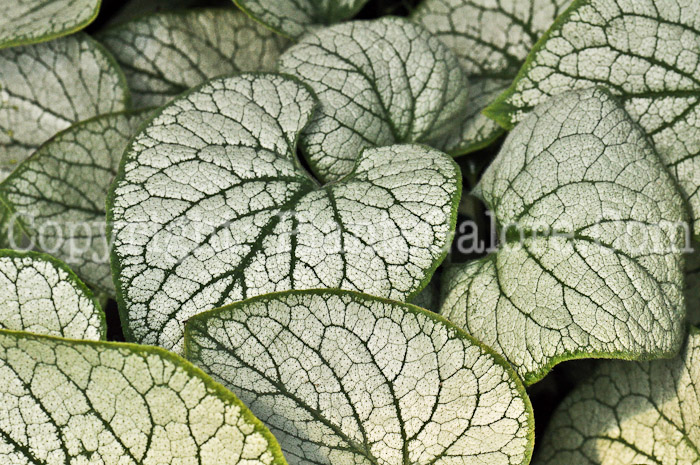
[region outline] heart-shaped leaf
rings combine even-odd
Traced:
[[[188,323],[186,355],[239,395],[275,434],[291,464],[439,464],[455,463],[501,465],[528,464],[533,444],[533,421],[530,403],[521,382],[502,358],[438,316],[416,307],[351,292],[321,290],[270,294],[196,316]]]
[[[700,62],[697,57],[700,44],[700,2],[675,0],[641,1],[617,0],[576,0],[534,48],[514,83],[486,112],[508,128],[521,119],[531,108],[550,96],[572,89],[603,85],[620,98],[631,117],[640,124],[652,139],[660,156],[677,180],[691,206],[694,234],[700,235],[700,128]]]
[[[644,134],[606,90],[595,88],[563,94],[538,106],[508,137],[499,155],[483,175],[477,190],[498,221],[502,243],[497,253],[452,269],[447,279],[441,313],[478,339],[505,355],[527,384],[536,382],[561,360],[588,357],[609,357],[636,359],[670,356],[678,351],[682,340],[685,309],[683,298],[683,261],[681,250],[685,244],[685,206],[675,184]]]
[[[447,47],[419,26],[401,18],[384,18],[370,22],[362,21],[341,24],[308,35],[280,56],[279,71],[298,77],[312,88],[320,100],[320,108],[300,139],[301,148],[315,174],[324,181],[333,181],[341,178],[352,170],[359,155],[365,148],[412,142],[430,142],[447,135],[467,105],[468,83],[454,55]]]
[[[286,465],[279,446],[269,432],[235,396],[186,361],[159,348],[102,342],[74,341],[19,332],[0,331],[0,396],[3,406],[0,416],[0,461],[4,464],[104,464],[145,465],[155,464]]]
[[[106,236],[105,205],[108,192],[127,144],[147,115],[143,112],[121,113],[102,116],[77,124],[58,134],[38,149],[33,155],[18,166],[0,186],[0,198],[14,215],[8,222],[19,221],[24,232],[34,241],[35,246],[71,265],[81,277],[102,291],[114,295],[114,289],[109,262],[109,249]]]
[[[324,287],[357,290],[399,300],[410,298],[427,283],[436,267],[444,257],[452,235],[460,193],[458,168],[449,156],[424,146],[401,145],[365,150],[351,173],[340,181],[320,187],[300,166],[295,153],[298,134],[312,117],[315,101],[309,90],[295,79],[276,75],[247,74],[212,81],[165,106],[128,148],[107,209],[114,239],[113,257],[117,294],[128,338],[181,351],[184,322],[195,314],[253,296],[282,290]]]
[[[46,41],[70,34],[83,28],[94,20],[98,13],[101,0],[14,0],[5,5],[0,16],[0,48],[37,43]]]
[[[517,0],[513,1],[493,0],[424,0],[411,17],[441,40],[458,56],[460,63],[470,80],[470,99],[468,110],[460,114],[460,127],[435,146],[454,155],[465,154],[484,147],[500,136],[504,132],[497,123],[481,114],[482,110],[494,101],[512,82],[534,43],[552,24],[557,16],[570,4],[572,0]]]
[[[254,19],[278,33],[291,38],[297,38],[315,27],[323,25],[330,25],[351,18],[366,4],[368,0],[233,0],[240,8]]]
[[[22,252],[10,250],[0,250],[0,328],[21,331],[28,331],[39,334],[77,339],[99,340],[104,338],[106,325],[104,313],[90,291],[66,265],[47,255],[31,252]]]
[[[536,464],[605,465],[647,464],[654,465],[692,465],[700,462],[700,430],[698,420],[700,416],[700,330],[693,327],[683,350],[677,358],[644,363],[608,362],[599,366],[593,376],[585,381],[563,401],[555,413],[546,432]]]
[[[53,135],[77,122],[101,114],[122,111],[128,106],[129,97],[124,76],[110,55],[98,44],[82,33],[40,44],[0,50],[0,180],[5,179],[19,161],[23,160]]]
[[[273,71],[280,52],[286,47],[287,41],[271,31],[258,24],[239,11],[227,9],[195,9],[175,12],[162,12],[142,17],[109,29],[98,36],[123,68],[137,107],[162,106],[175,96],[213,77],[247,71]]]

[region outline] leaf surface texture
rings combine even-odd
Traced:
[[[286,463],[274,438],[238,399],[185,360],[157,348],[114,343],[73,341],[18,332],[0,331],[0,395],[4,404],[0,420],[0,461],[12,465],[37,464],[55,465],[97,463],[108,465],[153,465],[157,464],[282,465]]]
[[[595,373],[564,400],[555,413],[544,436],[541,453],[534,463],[538,465],[567,463],[573,465],[595,464],[606,465],[691,465],[700,462],[700,426],[697,421],[700,416],[700,331],[692,327],[683,351],[674,359],[640,363],[613,362],[599,365]]]
[[[284,290],[324,287],[357,290],[395,299],[408,299],[425,285],[443,257],[453,231],[459,194],[459,170],[449,156],[424,146],[400,145],[365,150],[351,173],[338,182],[320,186],[300,166],[295,151],[297,136],[312,116],[315,102],[309,90],[296,80],[282,76],[249,74],[210,82],[166,106],[134,140],[127,152],[110,201],[109,217],[113,224],[113,255],[118,296],[128,335],[139,342],[181,351],[184,322],[197,313],[257,295]]]
[[[270,425],[291,464],[444,464],[457,463],[478,465],[528,464],[533,440],[531,409],[522,385],[503,359],[436,315],[418,308],[350,292],[319,290],[264,296],[197,316],[187,324],[187,355],[240,396],[263,421]]]
[[[129,105],[129,95],[123,74],[110,55],[95,41],[81,33],[44,43],[0,50],[0,180],[5,179],[18,163],[26,158],[44,142],[57,133],[75,123],[97,115],[122,111]]]
[[[105,315],[89,290],[66,265],[46,255],[33,252],[21,252],[10,250],[0,250],[0,329],[24,331],[50,336],[57,336],[75,339],[99,340],[104,338],[106,329]]]
[[[496,159],[484,174],[476,190],[497,218],[502,243],[497,253],[452,269],[445,281],[442,314],[481,341],[505,355],[528,384],[539,380],[555,364],[566,359],[588,357],[612,357],[637,359],[670,356],[680,349],[685,311],[683,296],[683,260],[681,252],[685,244],[685,206],[674,182],[644,134],[609,93],[603,89],[593,88],[564,94],[542,104],[512,131]]]

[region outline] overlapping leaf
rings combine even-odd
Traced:
[[[103,338],[105,333],[105,318],[104,313],[87,288],[68,267],[49,256],[33,252],[23,252],[8,250],[0,250],[0,328],[75,339],[99,340]]]
[[[570,0],[424,0],[412,15],[414,19],[446,44],[459,57],[460,63],[470,79],[470,103],[467,111],[461,114],[460,127],[435,146],[453,154],[464,154],[481,148],[500,136],[503,131],[498,124],[481,114],[482,110],[510,85],[535,42],[552,24],[557,16],[570,4]]]
[[[71,265],[82,278],[103,291],[113,295],[114,289],[109,262],[109,250],[106,236],[105,205],[108,192],[127,144],[148,113],[142,112],[110,114],[79,123],[60,133],[38,149],[36,153],[22,163],[0,186],[0,195],[13,214],[9,222],[18,221],[35,245]]]
[[[0,413],[0,461],[4,464],[84,464],[89,463],[135,465],[168,464],[282,465],[286,463],[274,438],[238,399],[185,360],[158,348],[101,342],[83,342],[0,330],[0,395],[3,407]]]
[[[685,206],[674,182],[644,134],[606,90],[595,88],[568,93],[541,104],[511,133],[493,164],[488,168],[476,190],[498,220],[502,242],[499,251],[483,259],[453,268],[446,283],[446,293],[441,312],[450,320],[466,328],[468,333],[504,354],[527,383],[536,382],[558,361],[584,357],[614,357],[636,359],[670,356],[680,349],[684,320],[682,248],[685,244]]]
[[[307,88],[294,79],[277,75],[246,74],[210,82],[166,106],[134,140],[126,154],[108,210],[113,226],[115,276],[118,299],[129,338],[181,351],[184,322],[197,313],[247,298],[275,291],[321,287],[351,289],[396,299],[408,299],[424,286],[443,257],[452,234],[460,192],[458,168],[447,155],[423,146],[401,145],[365,150],[351,173],[338,182],[320,187],[300,166],[295,153],[298,134],[310,119],[316,102]]]
[[[620,98],[629,114],[641,125],[653,140],[658,152],[679,183],[691,206],[695,235],[700,234],[700,108],[700,61],[697,56],[700,45],[700,2],[678,0],[642,1],[626,0],[577,0],[534,48],[515,82],[487,112],[507,127],[520,120],[532,107],[550,96],[572,89],[600,84],[605,86]]]
[[[0,50],[0,180],[5,179],[18,162],[22,161],[44,142],[58,132],[77,122],[101,114],[124,110],[129,100],[125,79],[115,62],[100,46],[86,35],[78,34],[44,43]]]
[[[658,465],[693,465],[700,461],[700,342],[700,330],[692,328],[682,353],[674,359],[640,363],[611,362],[600,365],[594,375],[580,386],[565,399],[555,413],[544,437],[541,453],[535,465],[552,464],[586,465],[590,464],[613,465],[643,464]]]
[[[49,40],[75,32],[88,25],[97,15],[101,0],[13,0],[4,7],[0,16],[0,48],[37,43]]]
[[[424,142],[428,144],[447,135],[467,105],[469,85],[455,57],[447,47],[419,26],[400,18],[383,18],[378,20],[346,23],[309,34],[280,57],[279,66],[280,71],[294,75],[312,87],[320,102],[320,108],[300,139],[301,147],[314,173],[324,181],[338,180],[350,172],[363,149],[409,142]]]
[[[195,9],[176,12],[163,12],[142,17],[109,29],[100,35],[100,39],[113,54],[123,69],[132,92],[135,106],[162,106],[176,95],[213,77],[247,71],[270,71],[274,69],[277,58],[288,42],[284,39],[255,22],[239,11],[226,9]]]
[[[296,39],[317,26],[333,24],[351,18],[366,4],[368,0],[233,0],[240,8],[253,18],[269,28],[285,36]]]
[[[188,324],[186,355],[239,395],[263,421],[270,425],[291,464],[338,464],[342,463],[401,464],[461,463],[499,465],[528,463],[533,443],[532,412],[524,388],[505,360],[436,315],[418,308],[351,292],[320,290],[288,292],[254,299],[193,317]]]

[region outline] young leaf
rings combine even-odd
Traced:
[[[90,291],[66,265],[47,255],[31,252],[23,252],[8,250],[0,250],[0,328],[21,331],[28,331],[39,334],[80,339],[98,340],[104,338],[106,326],[104,313]]]
[[[683,351],[674,359],[643,363],[611,362],[600,365],[592,378],[588,379],[565,399],[555,413],[545,435],[537,464],[552,464],[587,465],[593,463],[604,465],[651,464],[666,465],[692,465],[700,462],[700,430],[697,425],[700,414],[700,330],[692,327]]]
[[[167,464],[286,465],[279,446],[269,432],[236,397],[185,360],[158,348],[115,343],[78,341],[0,330],[0,396],[4,403],[0,417],[0,462],[10,464],[85,464],[90,463],[134,465]]]
[[[247,74],[212,81],[166,105],[127,150],[107,211],[114,241],[113,256],[117,294],[128,338],[181,351],[184,322],[195,314],[253,296],[281,290],[327,287],[357,290],[399,300],[410,298],[425,285],[444,256],[453,230],[460,193],[458,168],[449,156],[424,146],[402,145],[364,150],[353,171],[340,181],[321,187],[300,167],[295,153],[297,136],[312,116],[315,102],[309,90],[295,79],[271,74]]]
[[[460,463],[497,465],[529,463],[533,442],[533,418],[530,404],[521,382],[502,358],[438,316],[416,307],[351,292],[332,290],[317,290],[267,295],[196,316],[187,324],[186,355],[239,395],[272,430],[291,464],[409,464]]]
[[[137,107],[162,106],[178,94],[213,77],[245,71],[262,71],[273,70],[280,52],[286,47],[287,41],[255,22],[239,11],[224,9],[195,9],[176,12],[163,12],[146,16],[109,29],[98,37],[112,53],[123,68]]]
[[[492,120],[481,114],[482,110],[507,88],[524,62],[528,52],[537,40],[551,25],[559,14],[570,4],[572,0],[424,0],[412,15],[412,19],[419,23],[441,40],[456,54],[471,83],[469,111],[460,114],[460,126],[436,147],[455,155],[461,155],[484,147],[502,134],[503,130]]]
[[[10,222],[17,220],[24,230],[37,246],[71,265],[81,277],[102,291],[114,294],[106,235],[105,204],[108,192],[127,144],[147,115],[145,111],[130,113],[120,113],[101,116],[77,124],[53,137],[26,160],[0,185],[0,198],[15,213]]]
[[[237,6],[257,21],[276,32],[293,39],[298,38],[316,26],[323,25],[330,25],[353,17],[369,0],[234,0]]]
[[[97,15],[100,7],[100,0],[14,0],[5,5],[0,16],[0,48],[37,43],[50,40],[76,32],[91,23]]]
[[[101,114],[121,111],[128,106],[129,97],[124,76],[110,55],[98,44],[82,33],[40,44],[0,50],[0,180],[5,179],[18,162],[24,159],[46,140],[75,122]]]
[[[500,228],[500,251],[483,259],[453,268],[447,279],[441,313],[480,340],[504,354],[527,384],[538,381],[559,361],[587,357],[610,357],[636,359],[670,356],[678,351],[682,339],[685,310],[683,299],[683,259],[685,207],[673,181],[643,133],[606,90],[595,88],[563,94],[540,105],[510,134],[497,158],[484,174],[476,191],[493,211]]]
[[[431,142],[448,134],[460,114],[465,111],[468,95],[468,83],[455,57],[448,48],[421,27],[401,18],[383,18],[378,20],[346,23],[306,35],[300,42],[281,55],[279,62],[280,71],[294,75],[312,87],[320,102],[320,107],[299,142],[315,175],[326,182],[341,178],[352,170],[359,155],[365,148],[412,142]]]
[[[572,89],[603,85],[620,98],[631,117],[638,122],[652,139],[662,159],[677,180],[691,206],[694,234],[700,235],[700,131],[697,121],[700,117],[700,66],[698,51],[700,44],[700,2],[675,0],[640,1],[620,0],[576,0],[533,49],[514,83],[486,112],[508,128],[521,119],[531,108],[550,96]]]

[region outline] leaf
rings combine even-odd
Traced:
[[[187,8],[194,7],[203,3],[199,0],[151,0],[147,2],[140,0],[125,0],[122,5],[109,19],[106,24],[108,27],[137,19],[146,15],[164,11],[180,10]],[[228,0],[221,0],[221,2],[225,2],[233,7]],[[213,2],[205,1],[207,5]],[[219,0],[217,0],[212,3],[219,3]]]
[[[685,255],[685,298],[687,310],[687,321],[692,325],[700,325],[700,250],[698,244],[693,244],[694,249],[692,252]]]
[[[124,70],[137,107],[162,106],[175,96],[213,77],[247,71],[274,71],[276,59],[288,43],[272,32],[256,23],[239,11],[211,8],[158,13],[145,16],[106,30],[98,37],[113,54]]]
[[[4,6],[0,19],[0,48],[31,44],[47,41],[73,33],[85,27],[93,21],[99,12],[100,0],[15,0]]]
[[[626,110],[643,128],[652,139],[662,159],[677,180],[691,207],[694,235],[700,235],[700,132],[697,121],[700,117],[700,64],[697,57],[700,34],[700,3],[670,0],[632,2],[627,0],[576,0],[566,13],[562,15],[532,51],[513,85],[485,112],[507,127],[522,119],[531,108],[550,96],[573,89],[602,84],[621,99]]]
[[[460,63],[471,82],[469,111],[460,114],[460,127],[437,147],[456,156],[484,148],[504,133],[499,125],[480,113],[501,93],[508,88],[535,42],[551,25],[559,14],[570,4],[572,0],[424,0],[414,12],[412,18],[441,40],[458,56]]]
[[[57,336],[79,339],[99,340],[104,338],[106,329],[105,315],[90,291],[66,265],[47,255],[34,252],[24,252],[9,250],[0,250],[0,328],[21,331],[28,331],[42,335]]]
[[[644,134],[605,89],[595,88],[566,93],[539,105],[509,136],[497,158],[485,172],[476,190],[497,219],[501,244],[497,253],[452,269],[445,282],[442,314],[506,357],[528,385],[539,380],[558,362],[575,358],[596,357],[642,359],[673,356],[680,348],[685,312],[683,297],[683,259],[685,207],[674,183]]]
[[[359,12],[369,0],[233,0],[238,7],[254,19],[274,31],[278,33],[293,39],[301,37],[305,32],[309,32],[316,26],[329,25],[349,19]]]
[[[0,420],[0,462],[16,464],[45,463],[58,464],[91,463],[143,465],[158,464],[271,464],[286,465],[276,441],[268,431],[235,396],[183,359],[158,348],[115,343],[76,341],[0,330],[0,395],[4,401]]]
[[[102,291],[115,295],[109,262],[109,248],[106,237],[105,204],[108,192],[127,144],[147,115],[145,111],[104,115],[77,124],[58,134],[42,146],[29,158],[20,164],[0,186],[0,197],[5,205],[9,206],[14,215],[11,222],[18,221],[24,230],[38,247],[71,265],[81,277]]]
[[[23,160],[53,135],[76,122],[101,114],[121,111],[129,105],[129,97],[124,77],[111,56],[98,44],[82,33],[40,44],[0,50],[0,181],[6,178],[18,162]]]
[[[302,150],[316,176],[324,181],[335,181],[350,172],[363,149],[400,143],[419,142],[430,143],[445,136],[456,124],[457,115],[465,110],[468,94],[468,83],[454,55],[442,43],[420,27],[404,19],[390,17],[368,22],[343,23],[306,36],[282,55],[279,61],[279,71],[298,77],[312,88],[320,100],[320,108],[300,139]]]
[[[317,290],[267,295],[196,316],[187,323],[186,355],[239,395],[272,430],[291,464],[409,464],[460,463],[497,465],[529,463],[534,438],[532,410],[524,388],[505,360],[438,316],[416,307],[351,292],[332,290]]]
[[[128,148],[108,206],[108,223],[112,225],[113,257],[117,294],[127,337],[145,344],[155,344],[180,352],[184,322],[197,313],[253,296],[281,290],[327,287],[357,290],[399,300],[410,298],[428,282],[433,272],[444,257],[454,229],[460,192],[458,167],[449,156],[424,146],[402,145],[365,150],[351,173],[338,182],[320,187],[301,167],[295,155],[297,136],[312,116],[315,102],[309,90],[295,79],[271,74],[247,74],[212,81],[179,98],[160,111]]]
[[[648,464],[658,465],[691,465],[700,462],[700,430],[697,425],[700,411],[700,330],[691,328],[685,347],[679,356],[671,360],[661,360],[644,363],[613,362],[601,364],[592,378],[588,379],[565,399],[555,413],[545,435],[537,464],[560,464],[581,465],[594,463],[604,465]]]

